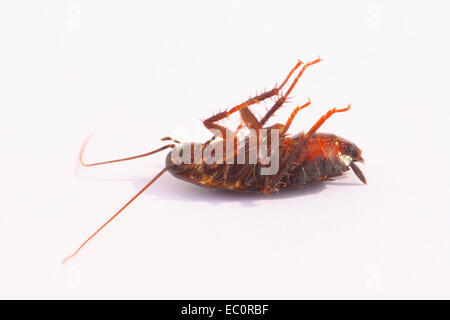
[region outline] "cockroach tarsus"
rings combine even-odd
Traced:
[[[94,166],[130,160],[149,156],[167,149],[173,149],[167,155],[165,168],[161,171],[93,234],[71,255],[64,259],[63,263],[73,257],[96,235],[159,178],[168,171],[176,177],[195,184],[216,189],[222,189],[246,192],[260,192],[267,194],[277,192],[281,189],[305,187],[311,184],[338,176],[351,169],[362,182],[366,185],[366,180],[361,170],[356,166],[355,162],[363,162],[361,151],[354,143],[333,134],[316,132],[333,114],[349,111],[350,105],[341,109],[333,108],[320,118],[308,132],[289,135],[288,131],[298,112],[310,105],[310,101],[294,109],[285,124],[278,123],[271,126],[265,126],[267,122],[286,101],[303,73],[308,67],[321,61],[320,58],[305,64],[300,61],[291,70],[280,86],[249,99],[242,103],[230,109],[214,115],[203,121],[204,126],[215,134],[212,138],[201,145],[202,150],[214,141],[218,136],[224,140],[230,137],[235,143],[232,156],[236,158],[238,151],[236,146],[238,141],[237,132],[244,127],[256,131],[264,129],[268,131],[277,130],[279,134],[279,167],[276,173],[272,175],[263,175],[259,172],[264,165],[259,163],[215,163],[209,164],[203,157],[200,163],[176,163],[172,154],[187,146],[174,139],[166,137],[160,140],[173,142],[144,154],[118,159],[87,164],[83,160],[83,156],[86,145],[90,137],[85,141],[80,152],[79,162],[84,166]],[[269,98],[275,98],[275,103],[259,121],[249,108]],[[218,123],[236,112],[240,112],[241,124],[234,132]],[[285,93],[281,91],[295,71],[302,66]],[[244,151],[248,160],[249,148],[244,144]],[[188,142],[189,148],[195,144]]]

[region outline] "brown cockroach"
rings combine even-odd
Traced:
[[[266,128],[265,124],[286,101],[303,73],[308,67],[321,61],[320,58],[305,64],[300,61],[294,66],[280,86],[256,96],[228,110],[219,113],[203,121],[204,126],[215,134],[212,138],[203,144],[187,143],[182,144],[177,140],[167,137],[161,140],[174,142],[153,151],[139,155],[120,159],[87,164],[83,160],[83,155],[88,139],[84,143],[80,153],[80,163],[84,166],[93,166],[130,160],[145,157],[167,149],[174,149],[167,155],[165,168],[160,172],[78,248],[73,254],[64,259],[63,263],[74,256],[99,232],[117,216],[152,184],[168,171],[176,177],[198,185],[218,189],[248,192],[260,192],[267,194],[277,192],[281,189],[303,187],[341,175],[351,168],[358,178],[366,185],[366,180],[361,170],[356,166],[355,162],[363,162],[361,151],[354,143],[332,134],[316,132],[324,122],[334,114],[350,110],[350,105],[341,109],[333,108],[320,118],[307,133],[302,132],[291,136],[287,132],[295,117],[300,110],[310,105],[310,101],[294,109],[285,124],[275,124]],[[278,167],[275,173],[267,175],[261,174],[261,169],[268,166],[258,161],[253,163],[249,161],[251,149],[248,136],[244,138],[244,144],[238,144],[243,141],[237,137],[238,131],[243,128],[259,131],[256,135],[258,149],[262,140],[259,132],[264,129],[269,133],[277,131],[278,153]],[[199,161],[194,161],[195,148],[203,151],[209,147],[214,147],[219,141],[214,141],[216,137],[222,137],[220,141],[231,140],[232,152],[219,157],[223,161],[216,161],[212,163],[202,154]],[[257,104],[269,98],[275,98],[275,103],[259,121],[249,108],[252,105]],[[238,111],[241,115],[241,125],[234,132],[217,123]],[[284,95],[281,91],[296,70],[303,65]],[[188,163],[176,161],[186,150],[192,151],[188,158]],[[244,155],[245,162],[235,163],[238,155]],[[273,145],[274,141],[267,134],[266,139],[269,145]],[[226,151],[224,143],[219,147]]]

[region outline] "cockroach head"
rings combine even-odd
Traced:
[[[347,140],[341,138],[338,142],[338,148],[341,155],[344,155],[348,157],[353,161],[351,162],[364,162],[364,160],[361,155],[362,153],[361,149],[360,149],[353,143]]]
[[[340,138],[337,143],[339,152],[339,156],[341,161],[345,166],[349,166],[353,171],[358,178],[365,184],[367,183],[363,173],[356,165],[355,162],[365,162],[361,155],[362,151],[353,143],[347,140]]]

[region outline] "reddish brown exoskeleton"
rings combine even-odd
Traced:
[[[217,189],[250,192],[261,192],[265,194],[277,192],[281,189],[302,187],[340,175],[351,168],[358,178],[365,184],[366,180],[360,169],[356,166],[355,162],[363,162],[361,151],[354,143],[332,134],[316,133],[322,124],[335,113],[349,111],[350,105],[341,109],[333,108],[320,118],[308,132],[288,135],[289,128],[298,112],[310,105],[310,101],[294,109],[286,123],[265,126],[267,122],[286,101],[304,71],[322,60],[318,59],[303,65],[301,60],[297,63],[280,86],[250,99],[228,110],[217,114],[203,121],[204,126],[214,133],[214,137],[204,143],[182,143],[169,137],[161,139],[165,141],[170,140],[174,142],[158,149],[144,154],[126,158],[88,164],[83,162],[82,157],[87,141],[84,144],[80,153],[80,161],[85,167],[124,161],[148,156],[167,149],[174,149],[167,155],[165,168],[160,172],[73,253],[62,262],[64,262],[76,255],[84,246],[91,239],[168,170],[176,177],[199,185]],[[258,158],[263,141],[269,146],[268,156],[276,153],[277,166],[276,171],[270,174],[262,173],[269,166]],[[275,98],[275,103],[259,121],[249,108],[252,105],[257,104],[269,98]],[[241,125],[234,131],[216,123],[237,112],[241,113]],[[298,68],[302,67],[285,93],[280,92]],[[252,133],[240,140],[237,135],[244,126]],[[250,161],[253,153],[257,155],[256,161]],[[210,150],[206,157],[205,150]],[[198,149],[201,155],[196,156]],[[252,137],[256,144],[252,145]],[[216,141],[216,137],[223,138]],[[222,154],[218,156],[218,149]],[[186,161],[180,161],[181,157]]]

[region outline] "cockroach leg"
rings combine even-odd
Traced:
[[[240,110],[242,120],[249,129],[258,130],[262,128],[262,124],[257,119],[254,115],[248,108],[245,108]],[[289,80],[292,75],[303,63],[300,59],[294,67],[289,73],[285,79],[279,87],[275,87],[272,91],[277,93],[277,95]]]
[[[204,150],[204,149],[216,139],[216,135],[214,135],[214,136],[204,143],[202,147],[202,154]]]
[[[251,105],[258,103],[276,94],[275,90],[270,91],[263,94],[250,99],[243,103],[238,105],[227,111],[221,112],[203,121],[204,126],[215,134],[217,130],[222,138],[230,137],[234,134],[230,130],[222,126],[217,124],[216,122],[228,117],[232,114],[245,108],[247,108]],[[252,111],[248,110],[250,113]]]
[[[165,145],[165,146],[144,154],[118,159],[112,160],[93,163],[88,164],[84,162],[83,157],[83,156],[86,146],[92,135],[85,140],[85,141],[82,146],[79,156],[79,160],[82,165],[87,167],[100,165],[118,162],[126,161],[144,157],[154,154],[169,148],[173,148],[176,146],[173,144]]]
[[[284,126],[281,136],[285,136],[293,121],[299,111],[307,107],[311,104],[311,100],[309,99],[308,98],[308,102],[301,106],[297,106],[293,111]]]
[[[254,115],[248,108],[243,108],[245,109],[241,109],[240,112],[241,118],[246,127],[250,129],[257,130],[261,129],[262,127],[260,123]]]
[[[288,75],[282,83],[278,88],[278,90],[281,90],[284,86],[289,80],[292,75],[303,63],[303,62],[299,60],[295,66],[291,70]]]
[[[319,58],[315,60],[304,65],[285,94],[277,100],[273,106],[269,110],[260,121],[261,125],[263,125],[267,122],[270,117],[274,115],[277,110],[283,105],[289,95],[292,91],[296,85],[299,79],[307,68],[310,66],[315,64],[321,61],[321,59]]]
[[[170,167],[166,167],[160,172],[144,187],[134,196],[121,208],[109,219],[96,231],[85,241],[83,243],[75,252],[64,259],[62,263],[64,264],[66,262],[70,259],[76,256],[87,243],[93,238],[105,227],[115,218],[129,205],[147,189],[166,172],[170,169]]]
[[[293,73],[302,65],[302,61],[298,61],[297,63],[285,79],[280,86],[262,94],[249,99],[245,102],[227,111],[222,112],[211,117],[203,121],[204,126],[211,131],[219,131],[222,137],[229,136],[229,134],[232,134],[228,129],[215,123],[216,122],[225,118],[238,111],[241,111],[241,117],[246,126],[250,128],[257,129],[261,128],[263,123],[259,122],[251,111],[247,109],[249,106],[262,101],[278,94],[279,92],[289,80]]]
[[[305,136],[305,142],[323,125],[326,120],[330,118],[333,114],[343,112],[350,110],[351,106],[350,104],[345,108],[340,109],[334,108],[330,110],[317,121],[314,125],[308,132]]]
[[[215,137],[217,135],[223,138],[231,136],[233,133],[227,128],[223,126],[219,125],[208,119],[203,121],[204,126],[214,134]]]

